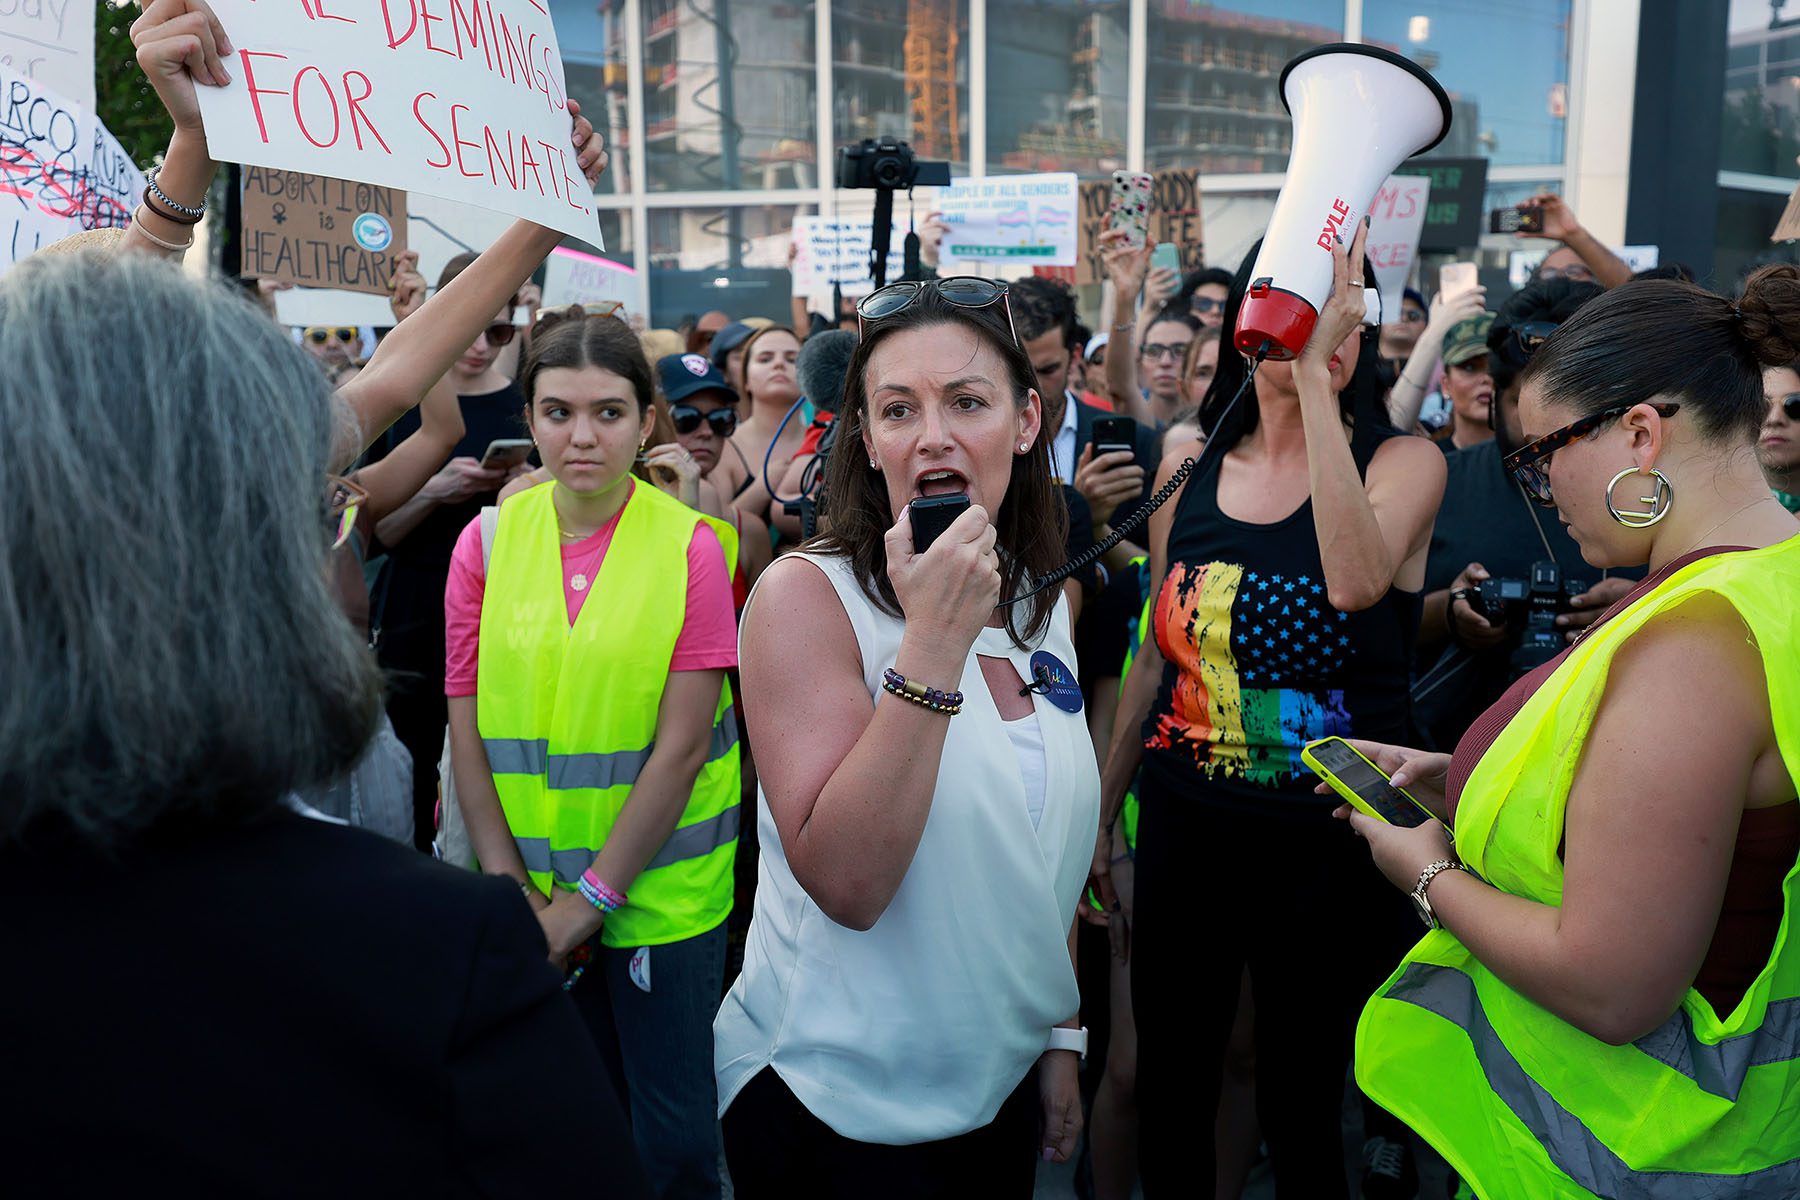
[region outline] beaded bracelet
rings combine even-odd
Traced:
[[[931,688],[909,680],[892,667],[884,670],[883,681],[884,690],[919,706],[950,716],[960,713],[965,696],[960,691],[946,692]]]
[[[146,191],[167,208],[187,219],[189,223],[196,223],[205,216],[204,204],[198,207],[181,204],[170,197],[160,187],[158,181],[159,171],[150,173],[146,181]]]
[[[624,906],[628,900],[625,895],[600,880],[590,868],[583,875],[578,883],[578,890],[585,899],[604,914],[609,914]]]

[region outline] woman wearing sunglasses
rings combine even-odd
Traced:
[[[1800,512],[1800,363],[1768,368],[1764,373],[1765,394],[1769,407],[1758,439],[1758,457],[1766,480],[1784,506],[1791,512]]]
[[[964,277],[882,288],[859,304],[864,336],[852,358],[827,480],[832,532],[771,566],[746,612],[742,641],[746,709],[759,758],[762,867],[743,971],[714,1024],[726,1153],[739,1197],[1030,1197],[1038,1159],[1069,1159],[1080,1127],[1078,995],[1071,957],[1072,923],[1095,830],[1098,777],[1081,715],[1066,600],[1054,587],[1000,608],[1062,562],[1065,513],[1053,483],[1032,362],[1016,341],[1002,283]],[[970,504],[923,552],[914,545],[912,504],[961,492]],[[795,630],[807,631],[806,653],[795,653]]]
[[[538,324],[520,376],[527,422],[552,481],[513,496],[466,526],[456,545],[444,601],[447,617],[446,681],[455,785],[473,850],[484,872],[513,879],[538,915],[554,963],[572,968],[568,987],[610,1067],[607,1078],[565,1080],[572,1087],[614,1089],[628,1100],[640,1154],[660,1196],[719,1195],[710,1023],[722,977],[739,815],[739,738],[724,672],[736,663],[736,635],[724,548],[709,520],[631,474],[654,421],[652,376],[635,336],[619,319],[581,316]]]
[[[1522,678],[1466,735],[1452,757],[1370,744],[1363,752],[1446,819],[1404,829],[1342,811],[1430,930],[1366,1006],[1358,1033],[1357,1077],[1367,1092],[1431,1140],[1480,1196],[1794,1195],[1800,1188],[1800,1065],[1793,1014],[1800,1006],[1800,944],[1791,934],[1800,858],[1800,623],[1800,527],[1769,493],[1752,449],[1766,413],[1763,367],[1791,363],[1800,344],[1800,269],[1778,265],[1754,273],[1736,304],[1685,282],[1631,281],[1586,304],[1539,348],[1520,378],[1525,444],[1505,460],[1518,482],[1565,523],[1592,567],[1647,564],[1650,574],[1559,657]]]

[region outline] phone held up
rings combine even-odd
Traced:
[[[1402,828],[1414,828],[1433,818],[1433,814],[1401,789],[1394,787],[1385,773],[1341,738],[1331,737],[1311,742],[1302,749],[1302,761],[1329,784],[1345,801],[1364,814]]]
[[[1439,288],[1442,295],[1454,296],[1474,288],[1478,283],[1479,278],[1477,265],[1472,262],[1453,262],[1444,264],[1440,269]]]
[[[1135,452],[1136,421],[1129,417],[1119,416],[1096,417],[1093,427],[1093,457],[1118,451]]]
[[[1107,221],[1108,230],[1123,229],[1127,231],[1126,245],[1134,249],[1143,247],[1147,239],[1153,181],[1152,176],[1146,173],[1119,170],[1112,173],[1112,195]]]
[[[1489,214],[1489,232],[1494,234],[1541,233],[1544,227],[1542,206],[1534,205],[1519,205],[1492,210]]]
[[[955,494],[921,497],[910,502],[908,509],[915,554],[923,554],[929,547],[971,505],[967,494]]]

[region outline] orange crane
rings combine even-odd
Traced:
[[[919,155],[957,160],[963,156],[958,110],[957,54],[960,42],[956,16],[959,0],[908,0],[907,35],[903,44],[906,84],[913,126],[912,143]]]

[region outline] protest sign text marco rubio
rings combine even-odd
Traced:
[[[509,212],[599,244],[598,218],[569,137],[571,125],[560,52],[547,8],[535,0],[218,0],[214,6],[235,46],[228,88],[199,88],[210,149],[216,158],[374,183]]]
[[[125,226],[145,182],[136,165],[98,119],[24,76],[0,67],[0,269],[54,241],[81,231]]]

